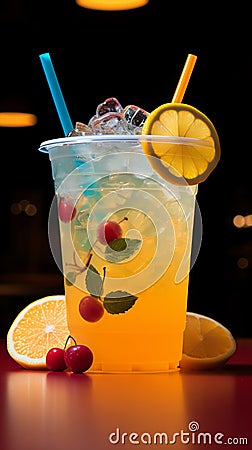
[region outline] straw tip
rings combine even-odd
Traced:
[[[42,53],[44,54],[40,54],[39,57],[40,59],[44,59],[45,58],[49,59],[50,57],[49,53]]]
[[[188,59],[196,61],[197,57],[196,55],[192,54],[188,54]]]

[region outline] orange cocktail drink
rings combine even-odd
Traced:
[[[189,54],[171,103],[165,103],[149,113],[134,105],[122,107],[116,98],[109,98],[98,106],[95,114],[86,125],[77,121],[73,131],[51,65],[44,62],[44,69],[65,131],[69,137],[42,143],[40,149],[49,153],[56,192],[62,255],[62,269],[64,276],[68,322],[70,333],[78,343],[90,347],[94,355],[92,371],[109,372],[169,371],[177,369],[182,356],[183,334],[185,328],[189,275],[190,268],[196,192],[198,184],[206,180],[218,163],[220,156],[220,146],[217,133],[211,121],[203,113],[192,106],[181,103],[196,60],[194,55]]]
[[[94,355],[94,363],[90,370],[105,372],[164,371],[177,370],[182,353],[182,344],[185,325],[195,200],[197,186],[181,185],[177,186],[166,181],[155,171],[143,151],[142,145],[151,139],[158,141],[160,137],[106,135],[108,136],[83,136],[60,139],[42,144],[41,149],[48,152],[51,160],[58,205],[63,267],[69,329],[76,341],[90,347]],[[176,138],[166,138],[166,144],[178,145]],[[182,144],[187,145],[190,141],[184,139]]]

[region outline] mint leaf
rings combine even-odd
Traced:
[[[115,251],[120,252],[126,249],[127,247],[127,243],[125,238],[118,238],[120,239],[115,239],[109,242],[111,243],[108,244],[109,248],[110,248]]]
[[[95,267],[91,264],[88,267],[85,280],[86,282],[86,287],[89,293],[95,297],[99,297],[102,295],[103,291],[103,279]]]
[[[66,275],[66,284],[67,286],[71,286],[75,283],[77,274],[75,273],[77,272],[68,272]]]
[[[135,303],[138,297],[135,296],[125,291],[118,290],[118,291],[111,292],[107,294],[104,298],[104,302],[103,303],[104,307],[108,313],[113,314],[117,314],[124,313],[132,307]]]
[[[141,240],[135,239],[121,238],[111,241],[106,247],[105,252],[105,256],[106,260],[110,262],[115,263],[121,262],[128,259],[137,252],[141,245]]]

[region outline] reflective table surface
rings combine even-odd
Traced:
[[[237,351],[222,370],[186,372],[181,371],[162,374],[76,374],[26,370],[19,367],[7,354],[5,340],[0,340],[0,450],[89,450],[146,448],[203,449],[220,449],[224,445],[229,449],[252,448],[252,339],[239,339],[237,343]]]

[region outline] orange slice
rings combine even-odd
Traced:
[[[181,369],[210,369],[222,367],[234,353],[236,349],[236,342],[230,331],[220,323],[208,317],[198,314],[188,312],[186,315],[186,327],[184,332],[183,353],[180,363]]]
[[[141,142],[145,153],[154,169],[166,180],[175,184],[185,184],[194,185],[203,182],[215,168],[220,158],[220,145],[218,136],[214,126],[210,120],[201,112],[192,106],[181,103],[167,103],[160,106],[149,114],[143,126],[142,131],[142,135],[156,135],[165,137],[180,137],[177,143],[172,142],[172,139],[165,141],[159,141],[152,139]]]
[[[42,298],[35,301],[26,306],[17,316],[13,322],[7,334],[7,349],[11,357],[24,368],[33,369],[46,369],[46,355],[48,350],[53,347],[57,347],[64,348],[65,343],[69,333],[67,324],[65,295],[54,295]]]

